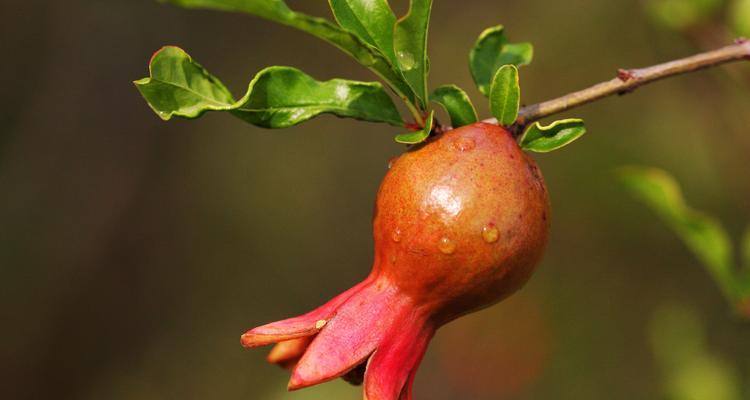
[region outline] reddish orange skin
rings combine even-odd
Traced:
[[[480,123],[448,131],[419,148],[404,154],[394,161],[378,192],[373,225],[376,252],[373,273],[387,279],[428,313],[438,325],[464,314],[496,303],[519,289],[529,278],[541,257],[548,238],[550,210],[547,191],[541,174],[534,161],[521,150],[510,133],[497,125]],[[493,230],[497,230],[497,240],[489,243],[483,236],[483,229]]]
[[[455,318],[499,301],[516,291],[528,280],[541,256],[548,238],[549,214],[548,196],[542,177],[534,162],[523,153],[510,133],[498,126],[480,123],[445,132],[403,155],[393,162],[379,189],[373,223],[375,246],[375,258],[371,274],[363,281],[306,314],[254,328],[242,335],[241,343],[248,348],[277,343],[268,360],[293,369],[288,389],[295,390],[344,376],[353,381],[364,381],[364,395],[367,400],[411,400],[413,380],[422,357],[436,329]]]

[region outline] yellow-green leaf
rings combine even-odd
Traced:
[[[425,141],[429,136],[432,130],[434,121],[434,111],[432,111],[429,116],[425,122],[424,128],[418,131],[400,134],[395,137],[395,141],[399,143],[406,144],[417,144]]]
[[[662,170],[644,167],[625,167],[620,170],[620,176],[622,181],[635,197],[647,205],[679,236],[686,245],[701,261],[730,301],[735,299],[737,284],[734,278],[734,265],[731,242],[729,236],[719,222],[712,217],[687,206],[678,184],[669,174]]]
[[[315,80],[298,69],[287,67],[269,67],[258,73],[249,85],[247,92],[240,100],[236,101],[222,83],[197,63],[184,51],[176,47],[165,47],[156,53],[150,62],[150,77],[135,81],[136,85],[149,104],[160,117],[167,120],[174,116],[196,118],[207,111],[225,111],[255,125],[267,128],[286,128],[325,113],[333,115],[402,126],[403,122],[395,106],[381,84],[376,82],[363,82],[335,79],[323,82]]]
[[[280,22],[286,19],[294,17],[294,13],[286,4],[284,0],[159,0],[160,2],[172,4],[188,8],[202,8],[215,9],[224,11],[243,12],[252,14],[264,18]]]
[[[291,10],[283,0],[159,0],[163,2],[189,8],[199,8],[248,13],[282,24],[292,27],[324,40],[338,48],[375,73],[390,85],[399,96],[410,104],[416,104],[415,94],[398,68],[382,53],[352,33],[339,27],[325,19],[311,16]]]
[[[748,37],[750,37],[750,0],[734,0],[733,4],[730,11],[730,15],[733,27],[737,35]]]
[[[529,43],[509,43],[505,35],[503,26],[500,25],[486,29],[482,32],[471,50],[469,58],[470,70],[473,78],[478,88],[482,94],[489,96],[490,88],[493,79],[498,69],[505,65],[514,65],[518,67],[529,64],[533,58],[533,46]]]
[[[462,89],[455,85],[443,85],[434,90],[429,99],[443,106],[450,116],[452,128],[455,128],[476,123],[478,119],[477,113],[468,95]]]
[[[428,98],[427,91],[428,58],[427,53],[427,47],[428,29],[432,6],[432,0],[411,0],[408,14],[397,21],[394,32],[394,48],[398,65],[401,72],[423,107],[425,106]]]
[[[492,113],[501,125],[506,126],[512,125],[516,120],[520,106],[520,90],[518,72],[516,65],[509,64],[503,66],[495,73],[490,90],[490,108]]]
[[[574,141],[582,136],[586,131],[583,120],[579,119],[566,119],[556,121],[549,125],[544,126],[537,122],[528,127],[520,138],[519,143],[522,149],[529,151],[544,153],[556,150]]]
[[[647,0],[645,3],[647,13],[653,21],[662,26],[670,29],[679,30],[685,30],[695,26],[707,20],[720,10],[725,0]]]
[[[366,43],[378,49],[395,65],[396,59],[393,40],[394,28],[397,19],[386,0],[329,0],[329,4],[336,20],[342,28],[354,34]]]

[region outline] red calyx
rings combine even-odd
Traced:
[[[460,316],[496,303],[519,289],[528,279],[541,256],[547,240],[549,207],[545,185],[536,164],[519,148],[509,131],[495,125],[479,123],[440,134],[394,161],[378,192],[374,220],[375,258],[372,270],[367,279],[308,314],[255,328],[242,335],[241,343],[248,348],[277,343],[268,360],[293,369],[289,390],[295,390],[347,375],[355,382],[359,365],[367,364],[364,374],[365,398],[371,400],[412,400],[411,389],[417,368],[431,338],[438,327]]]

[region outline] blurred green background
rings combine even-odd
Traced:
[[[274,400],[359,399],[359,390],[339,381],[290,394],[284,392],[288,373],[264,362],[265,350],[242,350],[238,335],[253,326],[308,311],[363,278],[370,269],[372,246],[370,220],[375,192],[391,157],[404,150],[392,141],[395,128],[325,116],[283,132],[258,129],[226,115],[208,115],[197,121],[162,122],[150,110],[130,82],[146,75],[149,56],[164,43],[182,46],[240,95],[254,73],[267,65],[295,65],[320,80],[335,77],[372,80],[368,72],[334,48],[298,32],[247,16],[173,8],[147,0],[1,1],[0,75],[3,80],[0,115],[0,392],[5,399],[269,399]],[[500,305],[456,321],[438,332],[416,379],[416,399],[750,399],[750,324],[736,320],[701,265],[666,227],[619,186],[612,170],[626,163],[661,167],[676,175],[692,204],[719,217],[736,239],[750,220],[750,89],[750,65],[732,66],[661,82],[624,97],[608,99],[572,112],[588,121],[589,135],[562,151],[538,156],[553,199],[553,235],[544,261],[526,289]],[[705,22],[675,31],[649,17],[654,14],[638,0],[505,1],[479,0],[453,2],[436,0],[430,34],[431,86],[453,82],[468,90],[483,117],[488,117],[487,104],[474,88],[467,67],[467,52],[483,28],[503,22],[512,41],[532,41],[536,50],[535,62],[522,70],[523,102],[537,102],[612,77],[617,68],[649,65],[727,43],[721,9]],[[317,15],[329,16],[325,1],[296,0],[289,5]],[[405,1],[394,1],[394,9],[404,12]]]

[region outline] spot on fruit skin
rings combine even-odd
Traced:
[[[496,242],[499,238],[499,232],[497,228],[491,223],[482,228],[482,236],[485,242],[492,243]]]
[[[315,325],[315,329],[319,330],[323,328],[327,323],[327,322],[328,321],[320,319],[322,320],[318,320]]]
[[[460,137],[453,143],[455,148],[460,151],[465,152],[470,151],[475,148],[476,144],[475,140],[473,138],[467,137]]]
[[[438,244],[438,249],[444,254],[449,255],[454,253],[456,249],[456,244],[450,239],[446,237],[442,237],[444,238],[441,238]]]
[[[399,228],[397,228],[392,232],[391,236],[392,240],[397,243],[401,241],[402,232],[401,231]]]

